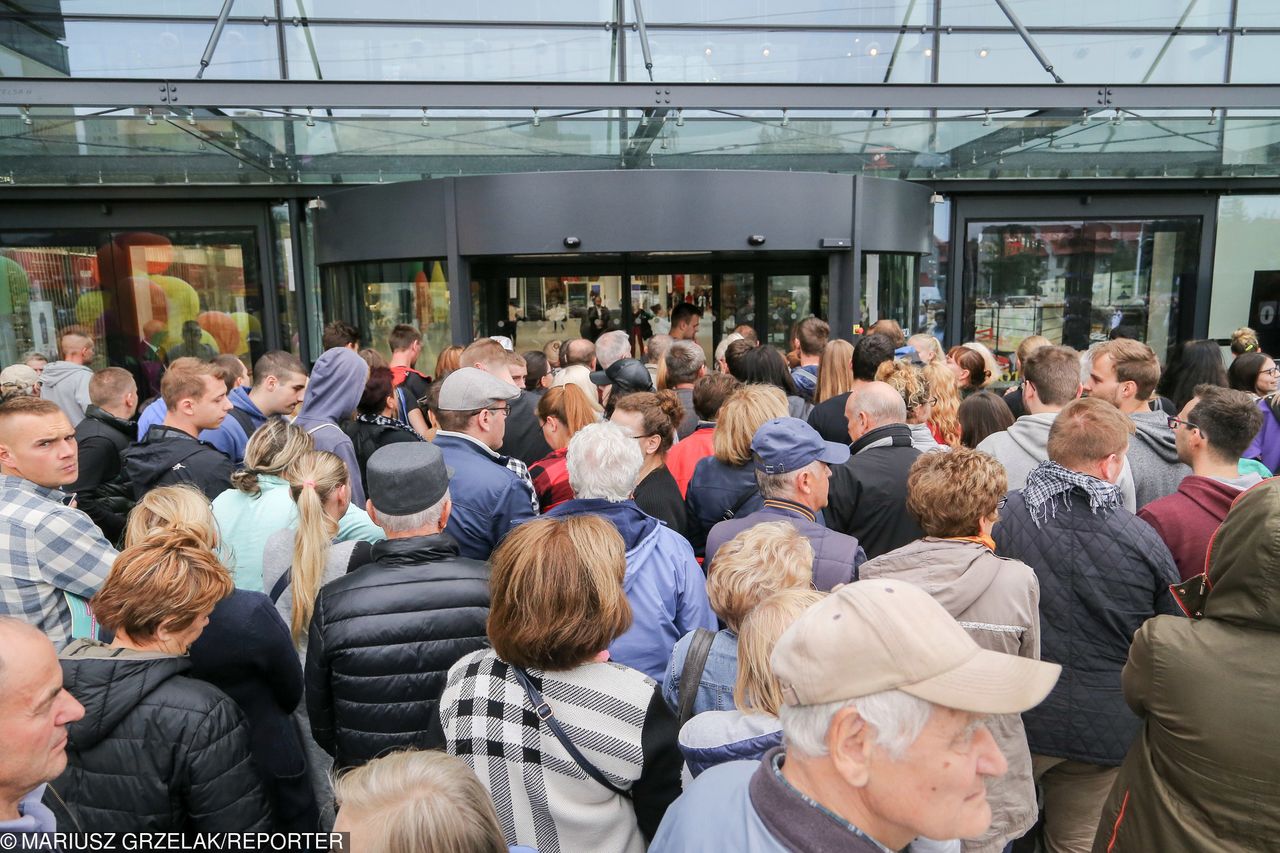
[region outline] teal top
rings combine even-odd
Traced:
[[[1242,476],[1252,473],[1256,473],[1264,479],[1270,478],[1273,474],[1263,463],[1255,459],[1250,459],[1240,458],[1238,465],[1238,473]]]
[[[237,588],[263,592],[263,556],[267,540],[278,531],[295,526],[297,514],[285,479],[270,475],[259,475],[260,494],[252,495],[234,488],[222,492],[213,502],[213,514],[218,525],[220,538],[219,556],[232,573]],[[340,521],[336,541],[364,540],[372,543],[386,539],[385,533],[373,523],[364,509],[351,504]]]

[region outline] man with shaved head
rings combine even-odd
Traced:
[[[59,797],[47,791],[48,783],[60,775],[66,766],[67,725],[84,717],[84,707],[63,688],[63,675],[53,645],[42,633],[19,619],[0,615],[0,745],[0,833],[63,832],[80,830]]]
[[[42,630],[58,649],[71,640],[72,614],[64,592],[88,600],[103,583],[117,554],[87,514],[69,505],[74,496],[61,490],[78,478],[77,444],[74,429],[58,405],[40,398],[20,397],[0,404],[0,615],[16,616]]]
[[[83,327],[71,326],[64,329],[59,337],[60,360],[47,365],[41,375],[42,385],[41,391],[42,397],[53,401],[64,411],[74,427],[84,418],[86,409],[91,402],[89,386],[93,371],[90,365],[96,354],[94,339]]]
[[[892,387],[882,381],[860,383],[848,396],[845,408],[851,453],[849,461],[832,469],[826,513],[830,527],[857,538],[869,558],[874,558],[914,541],[923,535],[913,516],[906,510],[907,474],[920,452],[912,446],[903,397]]]

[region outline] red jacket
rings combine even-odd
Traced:
[[[714,424],[701,423],[695,431],[677,443],[667,454],[665,461],[668,469],[677,482],[682,497],[686,496],[689,485],[698,461],[713,454],[713,446]]]
[[[1183,581],[1206,571],[1206,558],[1211,537],[1226,516],[1234,500],[1242,494],[1241,489],[1213,478],[1192,475],[1184,478],[1176,492],[1147,504],[1138,511],[1138,516],[1152,526],[1171,551]]]

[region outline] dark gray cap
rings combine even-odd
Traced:
[[[448,488],[454,470],[446,466],[442,452],[429,442],[400,442],[383,446],[371,455],[366,465],[366,481],[368,497],[380,513],[398,516],[411,515],[427,509],[439,502]]]

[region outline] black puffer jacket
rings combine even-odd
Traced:
[[[210,684],[183,676],[191,665],[187,658],[125,650],[82,640],[73,642],[60,655],[65,687],[85,708],[85,718],[68,726],[67,767],[55,786],[87,829],[118,832],[265,832],[271,829],[269,808],[260,779],[251,759],[248,727],[241,711],[227,695]]]
[[[1120,765],[1141,724],[1125,702],[1120,678],[1135,633],[1152,615],[1180,613],[1168,587],[1181,580],[1170,552],[1150,525],[1122,507],[1092,511],[1086,494],[1078,488],[1069,493],[1066,505],[1058,498],[1039,524],[1032,518],[1022,491],[1011,492],[993,533],[999,555],[1020,560],[1033,568],[1040,583],[1041,658],[1062,665],[1062,674],[1047,699],[1023,715],[1031,753],[1105,766]]]
[[[191,485],[197,487],[211,500],[230,487],[230,478],[235,468],[228,457],[207,443],[198,440],[181,430],[161,425],[153,425],[148,431],[143,441],[130,447],[124,453],[124,468],[138,499],[156,486],[177,485]]]
[[[76,427],[79,469],[77,481],[65,490],[75,493],[77,504],[99,527],[106,538],[114,544],[119,544],[128,514],[135,502],[132,489],[123,471],[121,454],[132,443],[136,430],[136,422],[119,418],[92,404],[85,409],[85,417]]]
[[[438,535],[388,540],[373,545],[371,563],[323,587],[314,606],[305,671],[307,709],[315,741],[335,757],[335,768],[357,766],[393,749],[423,746],[451,665],[466,654],[487,646],[486,625],[489,609],[489,568],[484,562],[460,557],[456,540],[444,533]]]
[[[910,428],[905,424],[890,424],[870,430],[851,445],[852,457],[844,465],[833,466],[829,489],[828,505],[825,511],[829,526],[858,540],[869,559],[873,559],[923,537],[923,532],[906,508],[907,476],[911,466],[922,453],[912,446]]]

